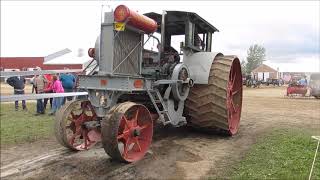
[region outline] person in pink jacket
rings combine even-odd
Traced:
[[[52,81],[51,86],[44,90],[47,92],[52,91],[54,92],[52,93],[64,93],[64,89],[63,89],[61,81],[60,81],[56,75],[55,74],[52,78]],[[61,97],[57,97],[53,98],[52,110],[50,114],[49,112],[50,115],[54,115],[57,110],[59,110],[59,109],[63,104],[63,99],[65,98]]]

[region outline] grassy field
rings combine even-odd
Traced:
[[[7,103],[3,104],[0,104],[0,114],[1,132],[0,130],[1,136],[1,147],[5,147],[7,145],[13,145],[11,144],[30,142],[40,139],[46,138],[53,135],[53,124],[54,120],[53,116],[46,115],[42,115],[36,116],[34,115],[36,111],[36,103],[27,103],[28,111],[23,111],[19,103],[20,107],[19,111],[15,111],[14,103]]]
[[[231,169],[231,179],[308,179],[315,152],[317,141],[310,138],[312,134],[301,130],[276,130],[268,135],[259,139],[257,143],[253,145],[250,151],[241,162]],[[318,154],[313,172],[312,179],[320,179],[320,155]]]

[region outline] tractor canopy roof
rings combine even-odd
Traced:
[[[189,20],[195,24],[197,28],[198,33],[204,33],[209,32],[213,33],[215,32],[219,32],[219,30],[197,14],[192,12],[178,11],[166,11],[166,32],[172,35],[181,35],[185,34],[185,25],[187,21],[188,20]],[[149,13],[143,14],[153,19],[157,22],[158,25],[160,25],[162,20],[162,15],[157,13],[151,12]],[[159,26],[157,30],[157,32],[161,32],[161,26]]]

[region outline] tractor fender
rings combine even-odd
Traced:
[[[209,76],[210,71],[212,63],[216,56],[223,56],[223,54],[218,52],[199,52],[195,53],[188,55],[185,54],[183,57],[183,63],[187,66],[190,71],[190,76],[191,78],[194,82],[194,84],[208,84]]]

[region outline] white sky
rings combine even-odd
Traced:
[[[71,1],[67,2],[61,1],[52,2],[48,1],[1,1],[1,57],[12,57],[27,56],[31,57],[44,56],[65,48],[73,49],[84,48],[85,52],[89,47],[93,47],[100,28],[102,3],[104,12],[120,4],[124,4],[140,13],[151,12],[156,12],[160,13],[164,10],[178,10],[196,12],[221,31],[214,34],[212,51],[218,51],[227,54],[234,54],[239,56],[241,60],[246,58],[248,47],[255,43],[263,45],[267,52],[266,64],[274,68],[278,68],[282,71],[320,71],[320,1],[270,1],[266,2],[244,1],[201,1],[140,1],[136,2],[130,1]]]

